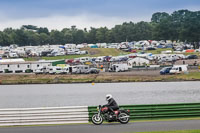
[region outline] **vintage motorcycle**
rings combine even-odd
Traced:
[[[102,124],[104,122],[102,121],[113,122],[120,122],[122,124],[126,124],[128,123],[130,119],[130,114],[129,116],[130,110],[126,110],[122,109],[116,110],[115,109],[114,114],[109,111],[108,112],[108,107],[99,105],[99,107],[97,107],[97,109],[98,113],[94,114],[91,119],[93,124],[98,125]]]

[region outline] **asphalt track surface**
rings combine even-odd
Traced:
[[[0,133],[121,133],[136,132],[155,131],[164,131],[181,130],[200,129],[200,119],[198,120],[186,120],[166,121],[159,121],[139,122],[135,122],[124,125],[117,123],[108,123],[98,126],[91,124],[83,124],[65,125],[48,126],[44,126],[16,127],[0,127]]]

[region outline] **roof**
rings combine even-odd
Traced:
[[[21,58],[17,58],[19,59],[4,59],[0,60],[0,63],[5,63],[18,62],[25,62],[25,60]]]
[[[0,61],[0,65],[9,65],[22,64],[34,64],[47,63],[51,63],[49,62],[43,62],[31,61],[27,61],[25,62],[3,62],[1,63]]]

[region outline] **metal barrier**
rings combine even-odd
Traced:
[[[73,106],[69,107],[53,107],[37,108],[33,108],[5,109],[0,109],[0,126],[7,126],[26,125],[31,125],[50,124],[58,124],[77,123],[88,123],[88,107],[86,106]]]
[[[33,108],[24,108],[4,109],[0,109],[0,126],[8,126],[29,125],[43,125],[58,124],[79,123],[88,123],[90,120],[92,115],[97,112],[96,106],[70,106],[68,107],[55,107]],[[140,105],[124,105],[120,106],[120,108],[129,109],[130,111],[131,120],[138,120],[145,119],[143,120],[153,119],[186,118],[196,117],[200,117],[200,103],[180,103],[178,104],[162,104]]]
[[[200,103],[181,103],[179,104],[161,104],[143,105],[123,105],[119,107],[121,108],[128,109],[130,110],[131,120],[139,120],[143,119],[145,120],[154,119],[179,118],[183,118],[200,117]],[[95,106],[90,106],[89,108],[88,106],[89,116],[89,120],[91,120],[91,116],[95,113],[97,112],[97,110]]]

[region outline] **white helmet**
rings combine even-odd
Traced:
[[[110,100],[112,97],[112,95],[111,94],[107,94],[106,97],[106,101]]]

